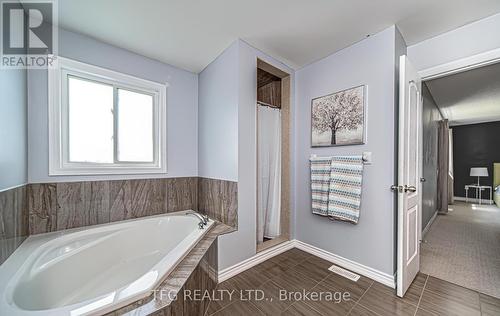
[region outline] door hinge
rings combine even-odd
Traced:
[[[403,193],[404,191],[404,187],[400,185],[391,185],[390,189],[391,189],[392,192],[396,192]]]

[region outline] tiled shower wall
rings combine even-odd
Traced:
[[[191,209],[204,213],[217,220],[236,228],[237,224],[237,182],[193,177],[175,178],[75,182],[32,184],[0,193],[0,264],[12,253],[27,235],[43,233],[73,228],[112,222],[141,217]]]

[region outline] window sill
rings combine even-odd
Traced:
[[[126,167],[119,166],[115,167],[77,168],[49,168],[49,176],[67,176],[90,175],[118,175],[141,174],[167,174],[166,167]]]

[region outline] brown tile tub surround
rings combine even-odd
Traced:
[[[0,265],[12,254],[28,235],[28,220],[27,199],[26,195],[27,189],[25,185],[19,187],[0,192]]]
[[[28,188],[29,227],[30,234],[36,234],[73,228],[106,223],[147,216],[190,209],[196,210],[198,203],[197,197],[198,177],[187,177],[185,178],[172,178],[104,181],[95,181],[31,184]]]
[[[238,184],[237,182],[199,177],[198,186],[198,208],[199,212],[204,214],[236,229],[238,224],[237,204]]]
[[[72,182],[33,184],[28,185],[29,234],[36,234],[106,223],[141,217],[161,214],[165,212],[175,212],[189,209],[198,210],[223,223],[236,228],[237,224],[237,182],[193,177],[176,178]]]
[[[212,218],[235,225],[231,226],[218,222],[214,226],[167,277],[158,288],[163,293],[178,293],[179,299],[173,301],[165,297],[152,295],[109,314],[112,315],[203,315],[208,307],[208,301],[183,301],[184,291],[201,290],[214,290],[217,284],[217,236],[234,231],[237,223],[237,183],[223,180],[203,179],[196,177],[180,178],[74,182],[33,184],[0,193],[0,202],[1,264],[22,242],[30,234],[36,234],[106,223],[147,216],[190,209],[197,210],[200,205]],[[8,245],[4,240],[18,240],[14,246]],[[200,192],[203,198],[199,204],[198,198]]]

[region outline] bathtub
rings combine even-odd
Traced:
[[[95,226],[85,229],[77,229],[31,236],[0,266],[0,315],[100,315],[124,306],[151,294],[153,289],[166,277],[203,236],[214,223],[210,220],[203,230],[198,227],[200,220],[195,216],[180,212],[170,214]]]

